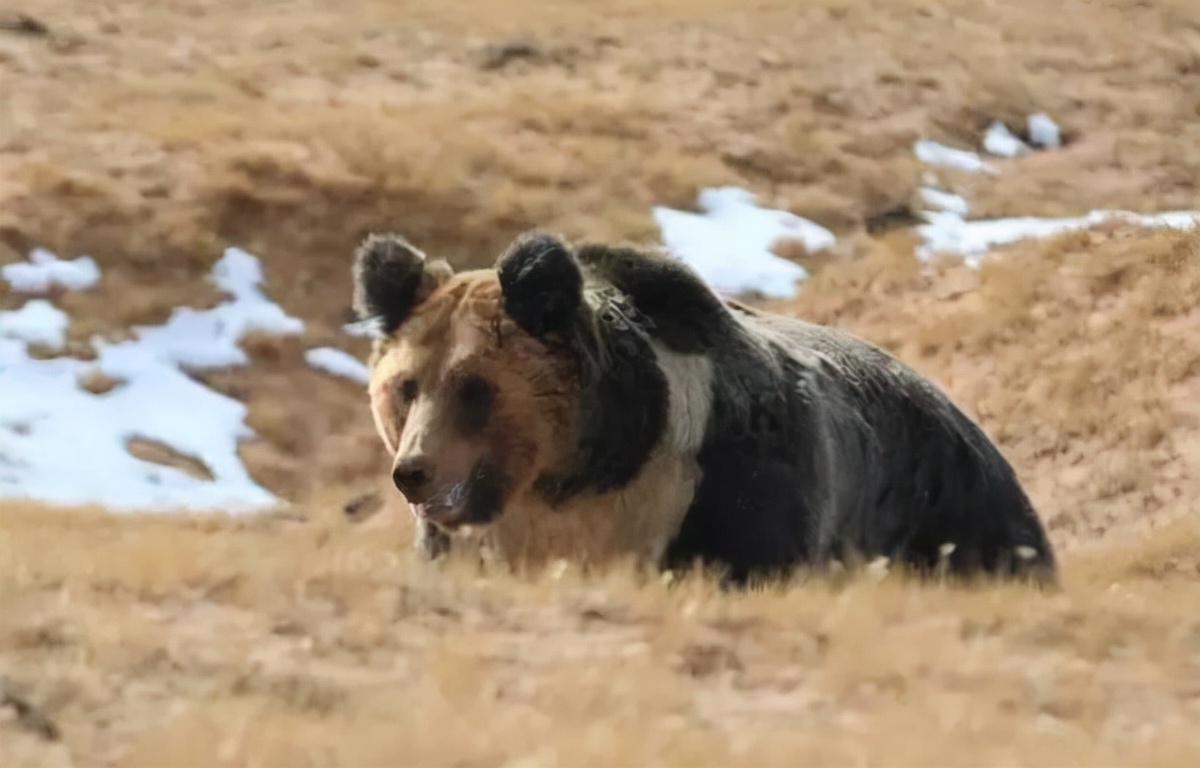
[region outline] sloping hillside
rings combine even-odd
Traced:
[[[293,504],[288,513],[263,517],[155,516],[0,502],[0,761],[5,765],[483,765],[748,764],[1187,766],[1200,754],[1200,310],[1200,235],[1119,224],[996,248],[977,270],[948,257],[927,265],[914,257],[926,166],[913,155],[919,138],[973,150],[996,119],[1020,134],[1030,113],[1045,112],[1062,128],[1062,148],[988,160],[995,174],[936,169],[940,186],[970,202],[969,218],[1082,215],[1100,208],[1152,213],[1200,207],[1200,5],[1185,1],[1108,4],[906,0],[501,2],[163,0],[25,0],[0,6],[0,265],[23,263],[35,248],[94,259],[100,279],[88,290],[53,289],[45,298],[70,318],[65,353],[86,359],[94,334],[116,344],[182,308],[213,310],[231,299],[210,276],[230,245],[261,258],[261,296],[304,324],[296,333],[255,333],[223,351],[247,362],[195,372],[195,378],[247,407],[240,456],[254,484]],[[782,594],[718,596],[708,584],[637,584],[627,573],[585,582],[569,571],[531,584],[411,562],[407,513],[397,507],[359,383],[311,366],[305,352],[331,346],[363,358],[365,341],[346,335],[350,250],[367,230],[394,228],[459,266],[487,264],[520,229],[542,225],[572,237],[658,239],[653,206],[693,207],[700,189],[731,184],[828,228],[838,239],[829,252],[780,247],[812,273],[797,296],[764,304],[862,333],[931,376],[981,421],[1015,465],[1063,553],[1066,584],[1061,594],[949,591],[869,578],[851,585],[798,585]],[[149,441],[128,450],[203,477],[205,470]],[[31,301],[0,279],[0,312]]]

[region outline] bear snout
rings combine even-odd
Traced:
[[[422,455],[414,455],[397,460],[393,467],[392,478],[394,483],[397,488],[411,504],[420,505],[425,504],[430,498],[433,486],[432,481],[434,473],[432,460],[428,456]]]

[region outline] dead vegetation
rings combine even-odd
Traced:
[[[1046,764],[1184,766],[1196,759],[1195,724],[1200,714],[1200,617],[1200,531],[1194,517],[1163,527],[1148,538],[1069,556],[1063,592],[1040,595],[1013,587],[969,590],[915,589],[894,578],[863,579],[838,587],[813,583],[748,595],[720,595],[709,582],[639,583],[624,572],[582,580],[570,570],[534,581],[483,578],[463,566],[426,569],[402,554],[405,534],[399,526],[369,530],[331,518],[301,523],[209,519],[125,518],[89,511],[49,515],[40,509],[8,505],[2,511],[0,659],[21,696],[53,723],[62,741],[48,741],[21,725],[6,728],[6,765],[372,765],[663,764],[794,765],[799,762],[882,765]]]
[[[937,172],[980,215],[1076,215],[1098,207],[1151,212],[1197,206],[1200,196],[1200,6],[1193,2],[1060,3],[894,0],[603,0],[596,2],[169,0],[155,3],[24,0],[0,19],[0,263],[20,259],[34,245],[97,258],[104,274],[98,290],[51,297],[74,318],[67,352],[84,356],[83,340],[163,321],[175,306],[211,307],[219,298],[204,278],[225,245],[241,245],[265,260],[266,292],[309,326],[302,339],[248,339],[251,366],[202,376],[247,404],[258,437],[242,450],[254,478],[299,506],[270,519],[164,518],[0,505],[0,761],[5,765],[491,765],[746,764],[1185,766],[1196,763],[1200,699],[1200,420],[1200,235],[1111,228],[1003,248],[977,272],[949,262],[926,268],[912,258],[911,217],[920,174],[911,143],[922,136],[973,146],[993,118],[1018,128],[1028,113],[1045,110],[1064,128],[1064,148],[997,162],[999,176]],[[586,581],[570,571],[531,582],[417,565],[410,559],[408,512],[397,511],[360,387],[305,366],[304,348],[332,344],[364,356],[366,344],[340,334],[349,301],[349,253],[365,231],[394,228],[459,266],[487,264],[517,231],[535,225],[594,239],[652,238],[652,205],[691,206],[699,188],[728,182],[836,230],[840,245],[832,255],[779,247],[814,273],[800,297],[777,308],[861,332],[936,379],[998,439],[1048,521],[1065,561],[1062,593],[914,588],[894,576],[739,596],[717,594],[708,582],[642,583],[625,572]],[[99,393],[120,383],[96,378],[83,384]]]

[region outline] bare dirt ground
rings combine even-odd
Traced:
[[[252,367],[205,378],[248,403],[258,439],[242,451],[255,478],[296,505],[302,520],[142,517],[0,505],[0,762],[7,765],[799,765],[1197,765],[1200,754],[1200,249],[1195,233],[1142,232],[1121,226],[1001,249],[979,272],[950,263],[923,270],[905,232],[866,234],[881,214],[914,201],[921,174],[910,147],[921,136],[975,146],[986,123],[1045,109],[1066,131],[1064,149],[997,163],[1000,176],[943,175],[972,201],[972,215],[1067,215],[1103,207],[1149,212],[1200,206],[1200,5],[1186,0],[1149,3],[919,2],[915,0],[483,2],[217,0],[0,2],[0,262],[15,261],[36,245],[97,258],[105,274],[98,291],[57,297],[79,339],[164,319],[173,306],[215,301],[203,277],[223,246],[237,243],[264,259],[269,296],[310,325],[302,340],[254,340]],[[700,187],[731,182],[835,230],[840,242],[797,298],[774,308],[845,327],[888,347],[943,386],[999,441],[1041,509],[1063,558],[1064,590],[1045,596],[1009,589],[953,590],[868,578],[753,595],[720,595],[702,580],[668,588],[620,573],[586,580],[570,572],[529,582],[411,561],[408,523],[380,481],[385,465],[359,387],[306,368],[300,354],[317,343],[366,352],[339,332],[349,304],[349,252],[367,230],[395,228],[460,266],[486,264],[522,228],[542,225],[576,238],[653,238],[652,204],[689,205]],[[390,502],[362,523],[341,514],[346,500],[377,489]]]

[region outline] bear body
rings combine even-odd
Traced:
[[[356,309],[384,324],[372,363],[372,401],[377,425],[399,468],[393,478],[417,511],[425,542],[471,541],[513,562],[559,557],[599,560],[626,556],[670,570],[701,564],[721,568],[733,583],[883,556],[914,571],[1056,580],[1056,562],[1043,526],[1011,467],[984,432],[931,383],[875,345],[842,331],[724,301],[684,264],[658,253],[592,243],[574,250],[553,236],[530,232],[499,257],[496,269],[451,275],[401,239],[373,237],[358,250]],[[471,397],[443,384],[465,365],[490,395],[491,420],[477,431],[455,427]],[[421,413],[421,400],[402,391],[417,376],[431,392]],[[428,471],[419,484],[403,471],[415,457]]]

